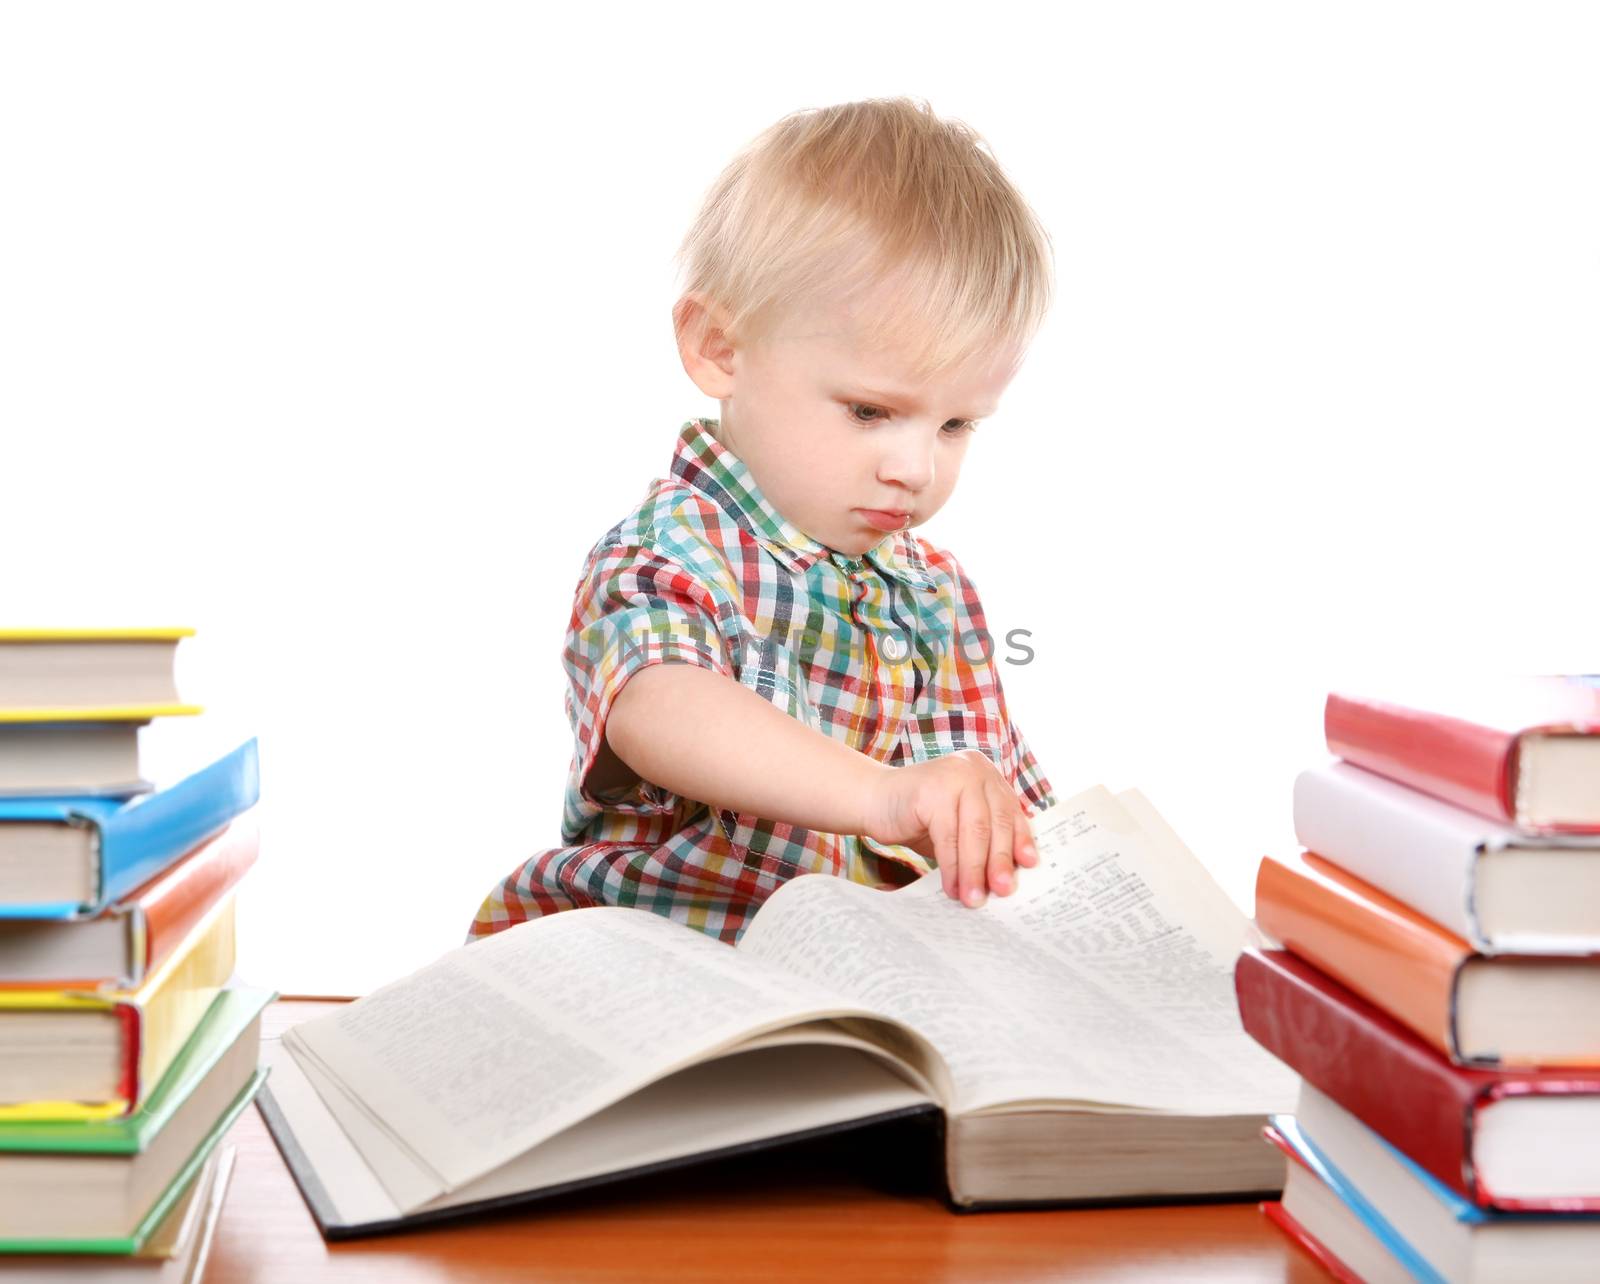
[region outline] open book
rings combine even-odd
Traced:
[[[1039,814],[1032,823],[1041,863],[1018,871],[1018,890],[972,910],[943,895],[937,870],[892,893],[821,874],[796,877],[770,896],[734,947],[647,910],[606,907],[561,911],[470,944],[336,1012],[303,1022],[263,1049],[273,1073],[258,1102],[326,1238],[344,1238],[526,1200],[842,1128],[924,1112],[943,1122],[947,1199],[956,1207],[1266,1195],[1282,1190],[1283,1158],[1260,1140],[1266,1115],[1293,1111],[1298,1079],[1242,1032],[1230,978],[1251,926],[1141,795],[1094,788]]]

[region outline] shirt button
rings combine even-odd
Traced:
[[[909,653],[909,647],[905,640],[897,633],[890,633],[883,638],[880,649],[885,658],[894,663],[898,663],[906,658]]]

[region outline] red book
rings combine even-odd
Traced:
[[[1600,683],[1575,677],[1538,677],[1513,680],[1488,680],[1473,687],[1388,699],[1335,691],[1325,705],[1325,735],[1329,750],[1343,759],[1475,813],[1533,832],[1600,833]]]
[[[1600,1180],[1569,1179],[1564,1191],[1549,1176],[1556,1166],[1549,1146],[1570,1147],[1574,1157],[1600,1153],[1600,1139],[1594,1122],[1600,1099],[1600,1070],[1481,1070],[1453,1065],[1414,1033],[1313,966],[1286,951],[1246,949],[1235,967],[1235,986],[1243,1027],[1258,1043],[1438,1179],[1480,1207],[1514,1211],[1600,1211]],[[1550,1108],[1569,1111],[1574,1127],[1528,1127],[1553,1118]]]

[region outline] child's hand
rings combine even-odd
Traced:
[[[868,799],[864,833],[881,842],[907,846],[938,863],[945,895],[971,906],[982,905],[988,891],[1005,896],[1016,889],[1014,863],[1031,868],[1038,860],[1027,816],[1018,797],[994,763],[979,750],[967,749],[885,772],[882,784]]]

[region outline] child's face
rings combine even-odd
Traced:
[[[850,309],[833,306],[788,319],[774,338],[754,348],[729,346],[718,331],[696,361],[685,351],[685,364],[704,392],[721,400],[719,439],[746,464],[764,495],[794,526],[835,551],[858,556],[886,539],[898,527],[873,525],[863,509],[905,512],[901,527],[919,526],[940,509],[952,493],[973,434],[968,422],[992,417],[1023,355],[1014,348],[987,353],[925,382],[916,381],[904,356],[893,348],[868,351],[854,341]]]

